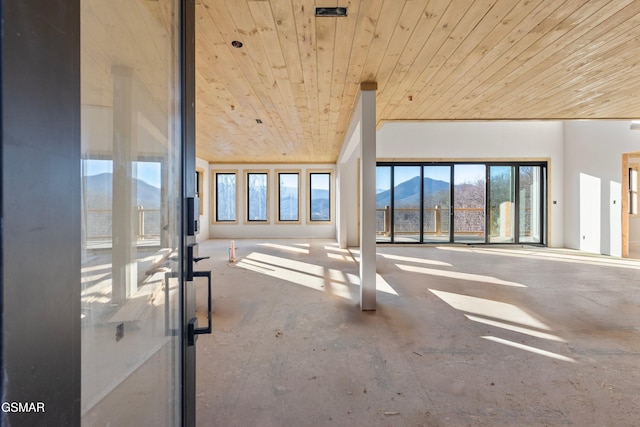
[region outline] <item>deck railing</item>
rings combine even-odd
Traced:
[[[88,241],[95,240],[110,240],[112,236],[112,210],[108,209],[86,209],[85,228],[86,238]],[[137,217],[135,221],[135,228],[136,240],[140,241],[145,240],[158,240],[160,237],[161,223],[160,216],[160,209],[150,209],[137,206]]]
[[[454,234],[459,235],[472,235],[483,236],[485,232],[485,208],[454,208],[455,225]],[[422,226],[423,234],[436,237],[448,235],[450,230],[450,221],[449,208],[442,208],[438,207],[423,209],[423,221]],[[419,233],[421,227],[420,220],[420,208],[395,208],[393,220],[395,235],[403,235]],[[388,206],[376,209],[376,234],[387,237],[391,235],[391,208]],[[531,236],[531,209],[524,209],[521,213],[520,219],[521,229],[521,236]],[[492,217],[496,218],[500,217],[500,208],[494,208]],[[492,233],[495,231],[492,225]]]
[[[485,229],[484,208],[454,208],[454,214],[456,218],[455,228],[454,232],[458,234],[483,235]],[[437,236],[449,235],[450,225],[449,208],[442,208],[438,207],[432,208],[423,208],[424,215],[422,227],[423,234]],[[415,234],[421,229],[420,218],[420,208],[395,208],[393,221],[394,225],[394,234],[398,235],[407,234]],[[383,208],[376,209],[376,233],[379,235],[390,236],[391,230],[391,208],[387,206]]]

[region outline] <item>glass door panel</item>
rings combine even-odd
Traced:
[[[377,166],[376,171],[376,242],[391,242],[391,166]]]
[[[451,166],[423,166],[423,242],[450,242],[450,220],[451,198]]]
[[[394,168],[393,221],[393,238],[394,242],[420,242],[421,218],[421,194],[422,190],[421,181],[421,168],[418,166],[395,166]]]
[[[485,205],[486,197],[485,193],[486,167],[484,164],[458,164],[454,166],[454,242],[459,243],[485,243]]]
[[[81,328],[81,412],[83,425],[179,425],[181,420],[180,299],[181,189],[182,185],[179,101],[179,2],[174,0],[81,0],[82,191]]]
[[[511,243],[515,242],[515,166],[489,166],[489,232],[488,238],[490,243]]]
[[[541,216],[542,208],[541,190],[542,184],[542,166],[521,166],[519,170],[519,243],[542,243],[542,220]]]

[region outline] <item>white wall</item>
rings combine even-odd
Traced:
[[[563,246],[563,122],[528,122],[435,122],[387,123],[377,132],[377,160],[479,160],[490,161],[513,160],[547,160],[549,164],[549,229],[550,233],[549,246]]]
[[[208,162],[199,158],[196,158],[196,168],[200,169],[202,173],[202,186],[200,194],[201,213],[200,218],[200,230],[196,237],[198,243],[208,239],[210,231],[208,226],[210,218],[210,175]]]
[[[209,164],[208,173],[210,181],[213,171],[238,171],[237,183],[238,188],[237,197],[237,223],[214,223],[213,212],[209,215],[209,238],[237,239],[246,238],[327,238],[332,239],[336,237],[335,212],[335,184],[332,189],[331,199],[332,215],[333,220],[329,223],[307,223],[308,209],[307,191],[308,187],[308,171],[313,170],[331,170],[335,182],[335,164],[251,164]],[[289,171],[300,171],[301,175],[300,186],[300,216],[301,220],[299,224],[285,224],[277,222],[277,199],[276,170]],[[269,170],[269,190],[268,194],[269,202],[268,223],[245,223],[246,213],[246,182],[245,171],[255,171],[258,170]],[[212,181],[207,202],[211,207],[212,193],[214,184]]]
[[[607,121],[529,122],[438,122],[386,123],[377,133],[377,160],[521,160],[528,159],[549,161],[549,247],[567,247],[617,256],[621,255],[621,201],[622,153],[640,152],[640,131],[630,131],[630,121]],[[358,150],[349,137],[359,133],[356,122],[349,131],[339,159],[342,189],[336,188],[334,203],[339,199],[340,209],[334,216],[336,223],[324,225],[283,225],[275,224],[275,194],[272,185],[270,193],[270,225],[244,225],[244,192],[240,196],[238,225],[214,224],[209,226],[210,238],[297,237],[336,238],[336,228],[345,230],[348,246],[358,245]],[[270,169],[272,181],[274,169],[300,169],[306,178],[306,169],[335,169],[335,165],[210,165],[209,169]],[[630,242],[640,242],[640,229],[633,218],[630,225]],[[306,185],[304,179],[301,190],[301,215],[306,218]],[[244,177],[240,172],[238,185],[244,188]],[[203,220],[203,226],[211,221]]]
[[[354,109],[338,160],[340,179],[340,187],[337,192],[340,197],[340,203],[337,217],[339,221],[337,225],[339,231],[337,236],[340,247],[346,247],[359,246],[359,191],[358,184],[359,180],[358,167],[361,138],[361,130],[362,104],[359,98]]]
[[[586,251],[617,256],[621,256],[621,200],[626,190],[621,188],[622,176],[622,153],[640,151],[640,131],[630,130],[631,121],[576,121],[564,123],[565,157],[565,193],[566,197],[565,218],[565,246]],[[630,241],[640,240],[637,229],[632,226]]]

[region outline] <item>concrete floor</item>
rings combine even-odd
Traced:
[[[378,310],[364,313],[358,308],[357,251],[339,250],[335,242],[318,240],[237,240],[236,263],[228,263],[228,241],[211,240],[200,244],[200,256],[212,256],[197,267],[214,271],[214,334],[200,337],[197,344],[197,422],[205,426],[638,426],[640,410],[640,262],[540,248],[441,246],[378,246]],[[206,300],[203,289],[197,292],[203,308]]]

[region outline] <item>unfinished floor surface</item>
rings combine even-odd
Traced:
[[[210,240],[200,244],[199,255],[212,257],[197,264],[198,269],[214,271],[213,334],[200,336],[197,343],[197,423],[206,426],[637,426],[640,419],[640,262],[542,248],[441,246],[389,246],[377,248],[378,291],[376,312],[361,312],[358,305],[358,251],[339,249],[335,242],[323,240],[236,240],[236,262],[229,262],[229,241]],[[199,309],[207,309],[204,289],[198,290]]]

